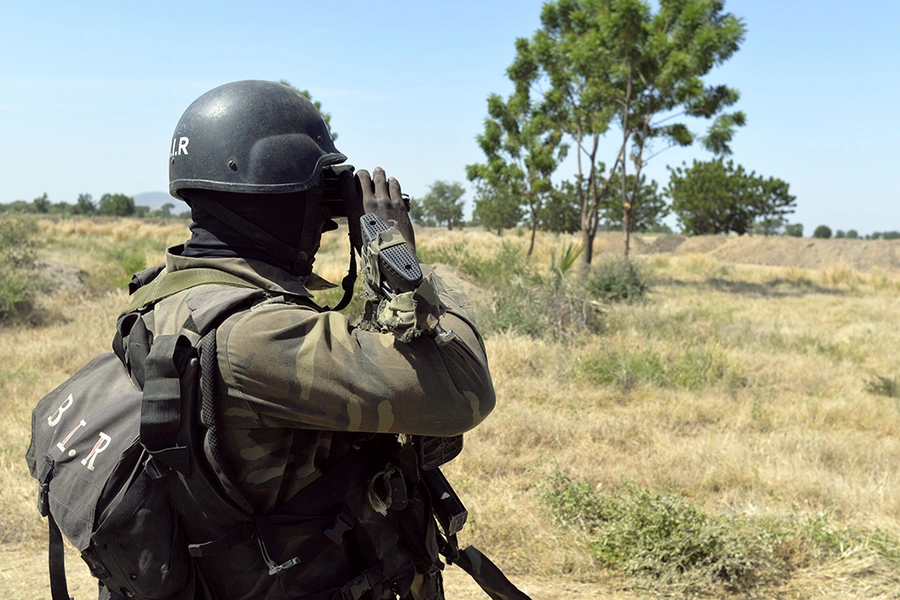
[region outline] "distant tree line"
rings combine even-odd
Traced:
[[[0,203],[0,214],[52,214],[66,217],[75,215],[84,216],[101,216],[151,218],[190,218],[190,210],[174,214],[175,203],[166,203],[156,210],[151,210],[148,206],[136,205],[133,197],[122,194],[103,194],[96,203],[91,194],[85,193],[80,194],[74,203],[64,202],[51,202],[46,192],[30,202],[22,200],[18,200],[5,204]]]
[[[862,239],[875,240],[879,239],[888,240],[893,240],[900,239],[900,231],[874,232],[861,237],[856,230],[851,229],[845,232],[842,230],[837,230],[834,234],[834,239]],[[826,225],[820,225],[814,231],[812,237],[822,239],[828,239],[832,238],[832,229]]]

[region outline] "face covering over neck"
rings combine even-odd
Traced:
[[[268,247],[224,223],[196,203],[192,203],[191,237],[185,244],[184,255],[188,257],[237,257],[265,262],[295,275],[302,275],[296,271],[297,265]],[[255,195],[220,194],[208,193],[220,204],[243,219],[255,225],[280,241],[294,248],[298,247],[301,236],[305,206],[305,194]],[[329,230],[333,224],[327,216],[319,214],[317,220],[314,250],[318,249],[322,229]],[[311,267],[314,257],[309,260]]]

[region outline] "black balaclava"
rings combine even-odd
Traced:
[[[237,215],[262,229],[277,239],[292,247],[298,247],[304,220],[306,196],[304,192],[285,194],[238,194],[219,192],[203,192],[208,196]],[[185,243],[184,256],[208,258],[215,257],[236,257],[262,261],[296,275],[295,266],[265,246],[227,225],[195,203],[191,203],[192,221],[190,228],[193,236]],[[325,212],[325,208],[320,207],[317,216],[317,231],[314,251],[318,249],[321,232],[334,229],[336,225]],[[186,195],[189,203],[192,195],[188,191]]]

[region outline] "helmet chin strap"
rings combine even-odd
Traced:
[[[244,235],[269,251],[287,264],[292,265],[291,273],[300,277],[308,277],[312,272],[312,265],[314,258],[317,229],[317,214],[321,191],[315,187],[307,196],[303,224],[298,248],[293,247],[276,238],[263,229],[226,208],[202,190],[193,189],[187,194],[189,201],[203,209],[228,226]],[[323,307],[327,310],[341,310],[349,304],[356,279],[356,257],[351,243],[350,256],[350,267],[342,282],[344,294],[341,300],[334,308]]]

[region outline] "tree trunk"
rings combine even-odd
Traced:
[[[593,253],[593,245],[595,234],[590,229],[582,228],[582,244],[583,246],[581,266],[582,274],[586,274],[589,269]]]
[[[624,206],[623,215],[624,243],[624,256],[626,260],[629,258],[630,242],[631,218],[632,206],[630,202],[625,202]]]
[[[536,232],[538,227],[539,221],[539,213],[536,211],[532,211],[532,219],[531,236],[529,248],[526,256],[532,256],[535,244]]]

